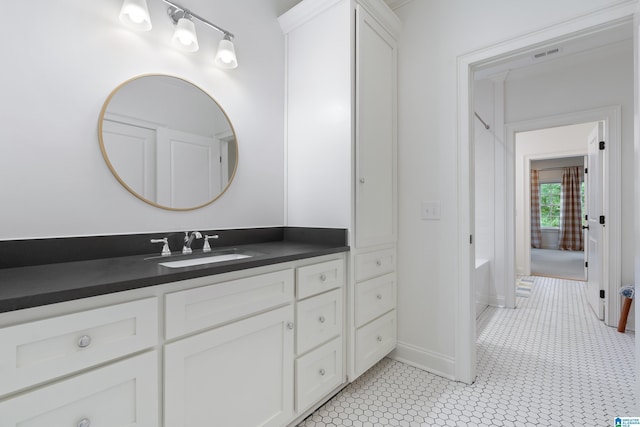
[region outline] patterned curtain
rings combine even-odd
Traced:
[[[539,181],[538,170],[531,169],[530,174],[530,189],[531,201],[530,205],[531,211],[531,246],[534,248],[541,248],[540,208]]]
[[[581,210],[581,184],[579,174],[579,167],[571,167],[569,168],[564,168],[562,183],[560,234],[560,249],[564,250],[583,251],[582,215]]]

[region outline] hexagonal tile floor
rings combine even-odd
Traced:
[[[384,359],[350,385],[301,423],[300,427],[449,426],[613,426],[615,416],[634,416],[634,333],[622,334],[598,321],[587,303],[584,282],[536,277],[530,298],[518,298],[516,310],[489,308],[478,318],[478,361],[477,378],[474,384],[467,385],[446,379],[390,359]]]

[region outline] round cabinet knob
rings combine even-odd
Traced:
[[[324,376],[326,373],[325,369],[321,368],[319,371],[320,376]]]
[[[383,339],[382,336],[377,336],[377,340],[378,342],[382,342]]]
[[[90,427],[91,423],[89,419],[88,418],[84,418],[78,422],[77,427]]]
[[[383,298],[382,294],[377,294],[376,297],[378,300],[382,300]]]
[[[324,323],[326,319],[325,318],[325,317],[321,315],[318,319],[318,320],[320,323]]]
[[[382,264],[381,260],[377,260],[376,263],[377,266],[381,266]]]
[[[294,328],[294,323],[292,322],[288,322],[286,325],[287,328],[291,330]]]
[[[324,280],[325,282],[327,278],[325,274],[321,274],[320,277],[320,281],[324,282]]]
[[[78,340],[77,344],[79,348],[84,348],[89,347],[92,341],[91,337],[88,335],[82,335]]]
[[[359,181],[362,185],[363,184],[366,182],[364,177],[362,178],[360,178]]]

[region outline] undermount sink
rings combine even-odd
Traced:
[[[227,261],[239,260],[253,257],[255,255],[244,251],[240,251],[233,249],[235,250],[223,251],[209,254],[211,255],[206,256],[192,257],[186,259],[170,260],[158,262],[159,265],[171,268],[178,268],[210,264]],[[154,256],[154,260],[159,259]]]
[[[251,255],[241,254],[223,254],[221,255],[216,255],[207,257],[174,261],[164,262],[158,264],[170,268],[176,268],[214,263],[225,261],[242,259],[251,257]]]

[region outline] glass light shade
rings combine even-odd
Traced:
[[[183,16],[177,23],[175,31],[172,40],[175,46],[184,51],[189,52],[196,52],[199,48],[195,27],[194,23],[189,19]]]
[[[215,59],[215,62],[218,67],[226,69],[232,69],[237,67],[238,65],[233,42],[230,40],[229,36],[226,36],[220,41]]]
[[[146,0],[124,0],[119,17],[120,21],[127,26],[133,29],[141,31],[147,31],[151,30],[152,26]]]

